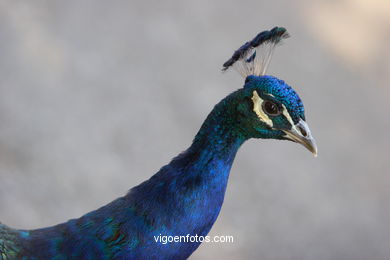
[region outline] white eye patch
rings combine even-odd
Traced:
[[[294,123],[287,109],[284,104],[282,104],[283,110],[282,114],[283,112],[283,114],[291,125],[292,126],[294,126]]]
[[[252,98],[253,104],[253,110],[261,121],[265,123],[270,127],[273,128],[273,122],[269,116],[263,111],[262,106],[262,105],[264,101],[258,94],[256,90],[255,91],[254,89]],[[291,126],[295,126],[291,116],[288,111],[285,105],[283,103],[282,105],[282,109],[283,109],[282,113],[287,120],[291,125]]]
[[[265,114],[262,108],[262,104],[264,101],[258,94],[256,90],[255,91],[254,89],[252,98],[253,104],[253,110],[261,121],[265,123],[270,127],[273,128],[273,122],[269,117],[267,114]]]

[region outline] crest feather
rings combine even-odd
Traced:
[[[266,71],[271,59],[275,47],[279,45],[283,39],[290,37],[286,29],[282,27],[275,27],[269,31],[265,31],[261,32],[257,35],[251,41],[247,42],[238,49],[234,53],[230,59],[224,63],[222,71],[226,71],[228,68],[233,67],[245,78],[250,75],[254,75],[259,76],[265,75]]]

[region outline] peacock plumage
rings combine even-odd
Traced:
[[[294,90],[283,81],[275,77],[265,75],[273,50],[283,39],[289,36],[284,28],[276,27],[271,30],[259,33],[256,37],[239,48],[223,66],[223,71],[233,66],[245,79],[244,86],[226,97],[215,106],[201,127],[189,148],[163,167],[148,180],[133,188],[125,195],[100,208],[81,217],[55,226],[33,230],[16,230],[0,224],[0,260],[22,259],[26,260],[57,259],[186,259],[200,246],[201,241],[164,244],[155,240],[158,235],[175,236],[206,236],[216,220],[222,205],[231,167],[238,149],[249,138],[268,138],[293,141],[303,145],[316,155],[317,151],[315,142],[305,121],[304,108],[301,100]]]

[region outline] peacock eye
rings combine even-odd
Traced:
[[[281,112],[277,104],[271,101],[264,101],[262,105],[262,108],[264,112],[268,114],[268,115],[275,116],[279,115]]]

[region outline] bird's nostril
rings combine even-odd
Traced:
[[[298,127],[301,133],[304,137],[307,137],[308,133],[307,132],[304,128],[305,127],[299,126]]]

